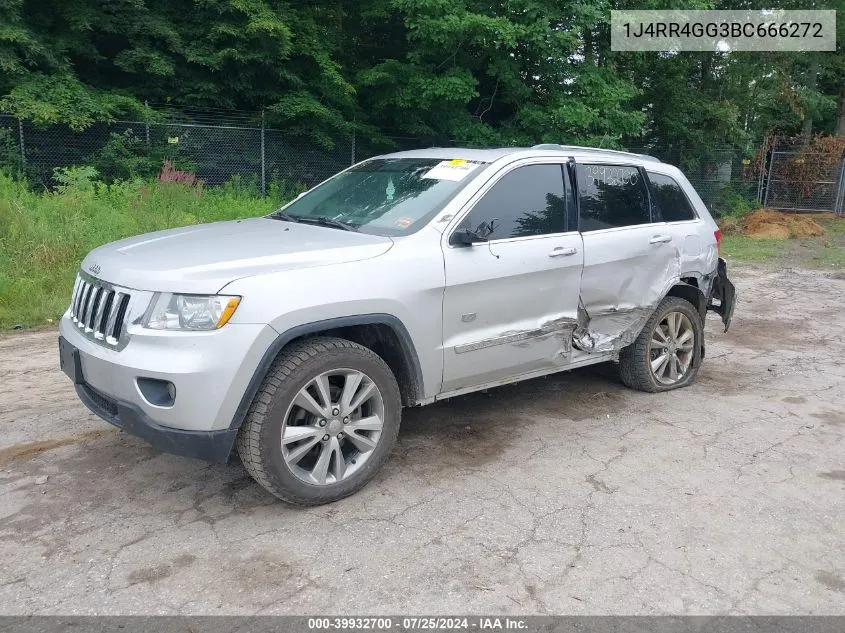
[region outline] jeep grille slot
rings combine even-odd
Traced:
[[[117,347],[125,333],[125,322],[131,297],[130,292],[125,289],[115,287],[107,283],[77,275],[72,296],[69,315],[72,321],[87,338],[111,347]]]
[[[116,339],[119,337],[125,316],[129,301],[129,295],[127,294],[120,293],[120,298],[117,309],[115,322],[112,328],[112,337]]]

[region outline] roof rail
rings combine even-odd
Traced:
[[[532,149],[550,150],[559,151],[572,151],[592,153],[605,153],[632,156],[645,160],[656,162],[662,162],[657,158],[649,155],[641,154],[618,150],[605,149],[590,147],[565,145],[550,143],[534,145]]]

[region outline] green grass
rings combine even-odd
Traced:
[[[845,216],[841,217],[823,219],[819,221],[825,230],[828,236],[831,237],[845,238]]]
[[[55,322],[66,309],[74,278],[80,262],[87,252],[100,245],[125,237],[162,229],[204,222],[259,216],[275,209],[296,192],[274,192],[274,196],[262,198],[243,188],[231,187],[204,190],[174,183],[144,182],[126,182],[108,186],[83,180],[54,192],[33,192],[27,184],[0,173],[0,330],[6,330],[19,323],[26,327],[35,327]]]
[[[749,238],[744,236],[733,235],[723,236],[721,251],[723,255],[741,261],[756,263],[761,263],[772,259],[783,253],[785,240],[762,240]]]

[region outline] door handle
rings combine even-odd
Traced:
[[[548,256],[551,257],[569,256],[573,255],[577,253],[577,248],[572,247],[568,248],[560,247],[556,247],[550,252]]]
[[[672,240],[672,235],[656,235],[651,238],[649,243],[652,244],[666,243]]]

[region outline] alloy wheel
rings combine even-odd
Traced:
[[[281,440],[282,455],[286,465],[295,476],[306,483],[321,486],[336,484],[350,477],[365,464],[378,444],[384,424],[385,407],[382,395],[374,381],[363,372],[351,369],[336,369],[319,374],[306,383],[299,391],[285,414]]]
[[[667,313],[657,324],[652,333],[649,345],[649,360],[651,373],[656,381],[662,385],[674,385],[683,380],[688,374],[692,365],[694,355],[695,333],[692,322],[688,316],[678,311],[672,311]]]

